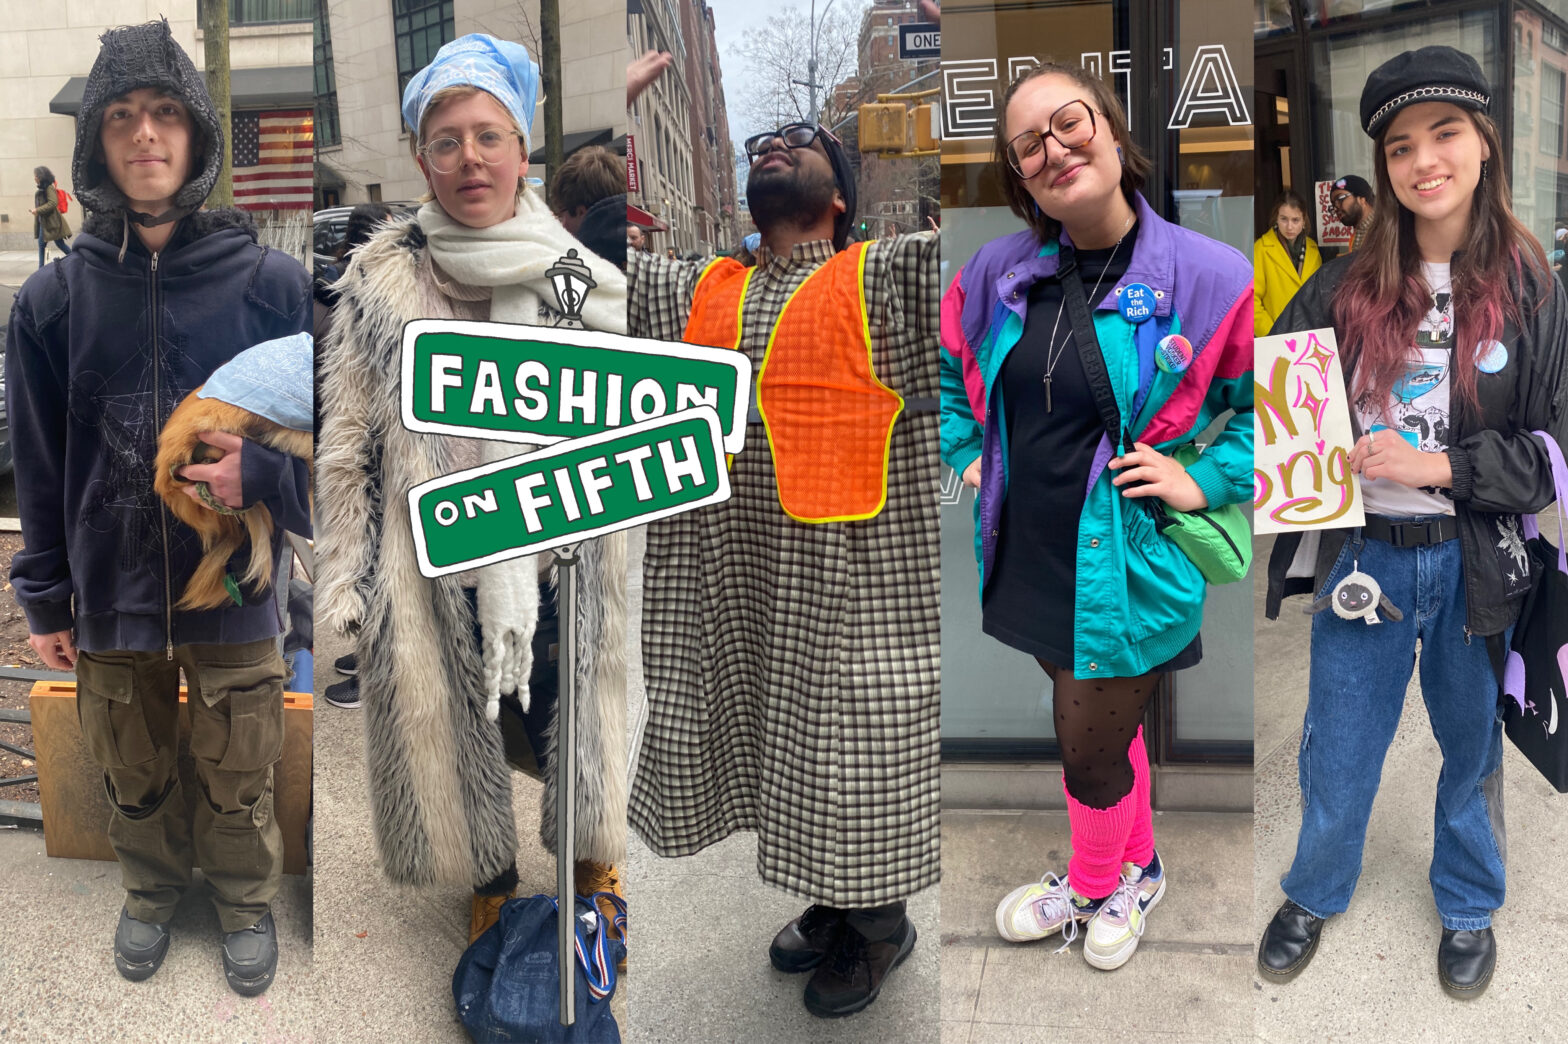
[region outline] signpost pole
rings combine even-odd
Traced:
[[[557,729],[555,766],[557,795],[556,808],[557,897],[558,913],[558,967],[560,971],[559,1021],[562,1026],[572,1026],[575,1020],[575,925],[576,917],[574,872],[575,860],[575,684],[576,598],[574,568],[578,560],[575,545],[566,545],[553,551],[557,569],[557,605],[559,632]]]

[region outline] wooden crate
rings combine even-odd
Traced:
[[[74,682],[38,681],[30,692],[30,705],[47,855],[56,857],[115,860],[106,832],[111,812],[104,788],[102,769],[93,760],[81,734]],[[283,756],[275,771],[275,814],[284,835],[284,873],[301,874],[306,871],[305,836],[311,805],[312,769],[312,694],[285,693],[285,732]],[[188,809],[201,799],[194,775],[194,760],[189,751],[189,716],[186,704],[186,688],[181,686],[179,770]]]

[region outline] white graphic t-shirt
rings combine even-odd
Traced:
[[[1422,452],[1443,452],[1448,446],[1452,353],[1455,326],[1451,290],[1450,264],[1422,262],[1422,275],[1431,293],[1431,306],[1419,325],[1414,349],[1404,377],[1396,381],[1385,407],[1378,409],[1368,393],[1357,398],[1355,406],[1363,432],[1375,434],[1374,439],[1401,437]],[[1385,516],[1454,515],[1453,501],[1434,487],[1413,488],[1387,478],[1371,479],[1362,476],[1361,484],[1366,512]]]

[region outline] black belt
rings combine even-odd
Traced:
[[[1382,516],[1367,515],[1363,532],[1365,536],[1388,543],[1395,547],[1415,547],[1435,545],[1458,537],[1456,517],[1446,516],[1423,522],[1394,522]]]

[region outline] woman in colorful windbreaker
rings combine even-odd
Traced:
[[[1196,566],[1155,527],[1152,507],[1185,512],[1249,499],[1252,463],[1252,268],[1237,251],[1160,219],[1138,192],[1151,165],[1131,142],[1121,105],[1104,83],[1080,69],[1046,63],[1025,73],[1008,88],[996,139],[998,173],[1010,205],[1029,227],[986,244],[960,272],[942,302],[942,439],[944,460],[979,490],[977,544],[984,632],[1036,658],[1052,681],[1055,727],[1062,753],[1073,853],[1064,878],[1053,872],[1006,895],[997,911],[998,931],[1010,941],[1029,941],[1062,931],[1069,943],[1085,921],[1085,958],[1097,968],[1114,969],[1129,960],[1166,883],[1152,834],[1147,756],[1139,723],[1161,673],[1196,665],[1206,583]],[[1236,411],[1208,448],[1186,469],[1171,456],[1228,409]],[[1094,339],[1075,337],[1074,311],[1087,335],[1091,309]],[[1110,410],[1118,414],[1118,439],[1110,438]]]

